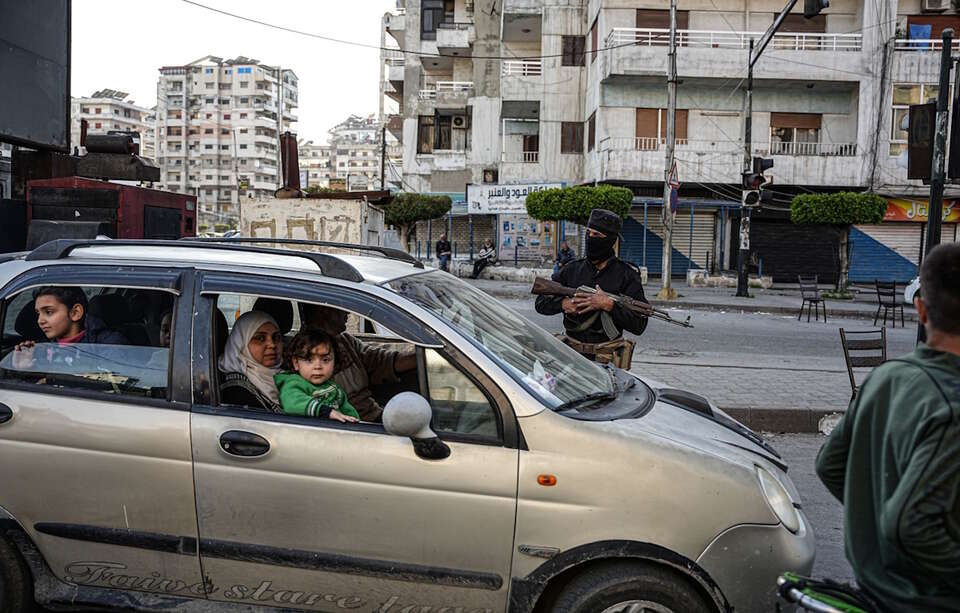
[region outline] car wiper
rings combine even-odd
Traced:
[[[554,408],[554,411],[559,412],[566,410],[568,410],[585,403],[603,400],[612,400],[618,396],[618,392],[614,391],[609,392],[594,392],[571,400],[561,404]]]

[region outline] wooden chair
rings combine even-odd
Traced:
[[[852,390],[851,401],[855,398],[859,387],[856,382],[853,368],[873,368],[886,361],[886,341],[885,326],[879,329],[858,331],[850,331],[843,328],[839,329],[844,356]]]
[[[815,308],[816,312],[815,321],[819,321],[819,313],[821,306],[823,309],[824,322],[826,323],[827,317],[824,299],[821,297],[818,285],[818,276],[814,275],[810,276],[798,275],[798,281],[800,286],[802,298],[802,302],[800,310],[798,314],[798,321],[801,319],[804,307],[807,306],[807,322],[810,321],[811,310]]]
[[[892,323],[894,328],[896,327],[896,319],[897,309],[900,309],[901,328],[904,324],[903,304],[898,292],[896,282],[886,282],[875,280],[875,286],[877,294],[878,303],[878,307],[873,324],[875,327],[880,316],[881,308],[883,311],[883,325],[886,325],[888,310],[893,309]]]

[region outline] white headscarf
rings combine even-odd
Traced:
[[[274,318],[261,311],[250,311],[240,316],[236,321],[227,340],[224,353],[219,360],[219,367],[224,373],[237,372],[246,376],[261,393],[275,403],[279,402],[278,391],[272,377],[282,369],[279,363],[274,367],[266,367],[253,358],[249,351],[249,344],[251,339],[260,327],[266,323],[272,323],[279,328]]]

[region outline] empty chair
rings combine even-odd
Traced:
[[[897,309],[900,308],[900,313],[901,327],[904,327],[904,322],[903,305],[901,301],[898,297],[897,283],[875,280],[875,286],[877,294],[878,303],[878,307],[873,324],[875,326],[880,316],[881,308],[883,311],[883,325],[885,326],[887,319],[887,314],[890,309],[893,309],[892,320],[893,327],[896,328],[896,319]]]
[[[873,368],[886,361],[886,342],[885,327],[877,329],[858,331],[850,331],[843,328],[839,329],[844,356],[852,390],[851,400],[855,398],[859,387],[855,379],[854,368]]]
[[[807,321],[810,322],[810,314],[812,309],[816,309],[816,315],[815,320],[819,321],[819,313],[821,306],[823,310],[824,321],[826,324],[827,318],[825,304],[824,300],[821,296],[818,284],[818,276],[814,275],[810,276],[798,275],[798,281],[800,286],[802,298],[802,302],[800,310],[798,314],[798,321],[802,318],[803,310],[805,305],[807,308]]]

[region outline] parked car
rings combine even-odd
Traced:
[[[138,610],[216,611],[286,609],[383,611],[625,611],[637,605],[679,613],[770,611],[774,608],[776,577],[784,571],[808,574],[814,561],[814,535],[784,462],[765,441],[702,397],[619,369],[592,363],[479,289],[392,250],[344,245],[332,252],[296,251],[223,241],[59,241],[0,259],[0,467],[0,611],[22,611],[33,598],[45,606],[117,606]],[[221,404],[218,363],[231,321],[264,297],[289,309],[288,335],[296,332],[310,303],[349,311],[352,328],[365,343],[416,352],[417,370],[371,388],[384,407],[383,423],[350,424]],[[35,322],[33,291],[47,285],[81,287],[105,325],[125,335],[128,345],[38,344],[36,364],[18,367],[12,359],[20,342],[44,340]],[[167,347],[156,326],[172,319]]]
[[[919,276],[913,279],[906,287],[904,291],[904,302],[910,305],[914,305],[914,298],[919,295],[920,289],[920,279]]]

